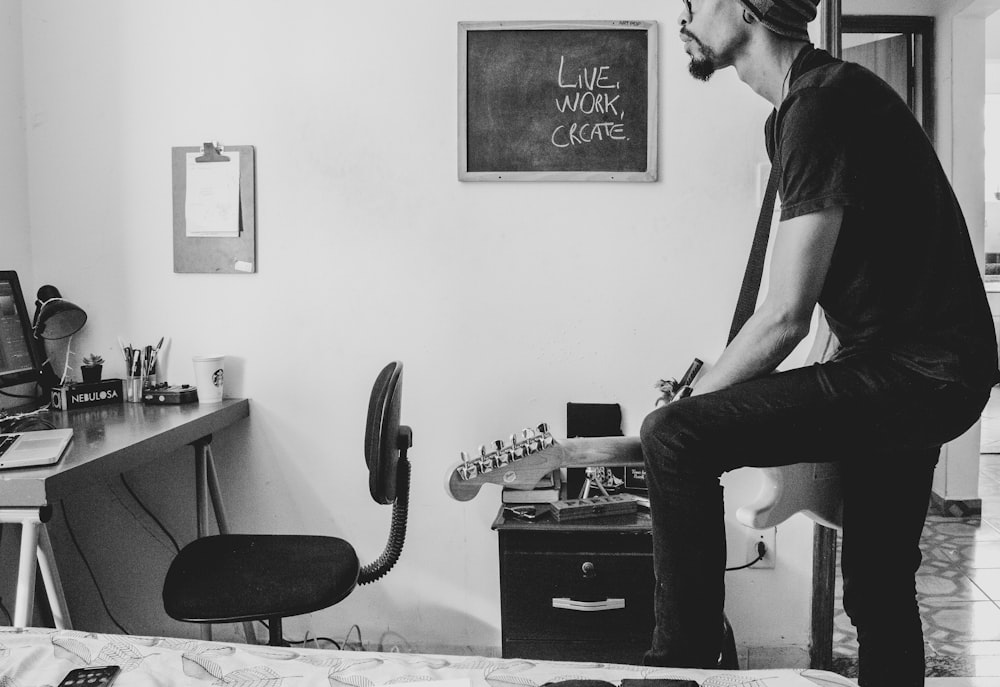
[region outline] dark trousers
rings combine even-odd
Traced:
[[[885,355],[865,354],[776,374],[660,407],[645,419],[641,431],[651,503],[654,566],[657,582],[655,594],[655,631],[646,664],[704,668],[715,666],[721,649],[726,554],[721,474],[742,466],[769,467],[801,462],[841,461],[844,501],[842,564],[845,610],[858,630],[860,685],[924,685],[923,637],[915,596],[915,574],[920,562],[919,540],[928,505],[933,472],[941,445],[961,434],[977,420],[990,392],[987,384],[976,393],[961,385],[933,380],[906,369]]]

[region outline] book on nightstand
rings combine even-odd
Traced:
[[[558,468],[541,480],[535,488],[528,490],[503,488],[501,496],[503,503],[550,503],[562,499],[562,489],[563,483],[560,470]]]

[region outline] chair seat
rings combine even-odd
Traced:
[[[184,547],[171,564],[164,583],[163,598],[165,611],[174,619],[189,622],[236,622],[299,615],[327,608],[344,599],[356,587],[360,566],[355,550],[349,543],[339,538],[301,535],[218,535],[198,539]]]

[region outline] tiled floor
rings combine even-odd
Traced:
[[[980,465],[980,494],[983,508],[981,517],[958,518],[928,515],[922,539],[923,561],[917,577],[918,600],[922,611],[926,649],[928,676],[995,677],[1000,683],[1000,393],[996,389],[983,415],[982,450]],[[842,585],[838,571],[835,608],[834,647],[834,671],[850,677],[856,677],[857,640],[854,630],[842,609]]]

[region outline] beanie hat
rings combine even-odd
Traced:
[[[806,25],[816,17],[818,0],[739,0],[743,5],[768,29],[780,35],[797,40],[810,41]]]

